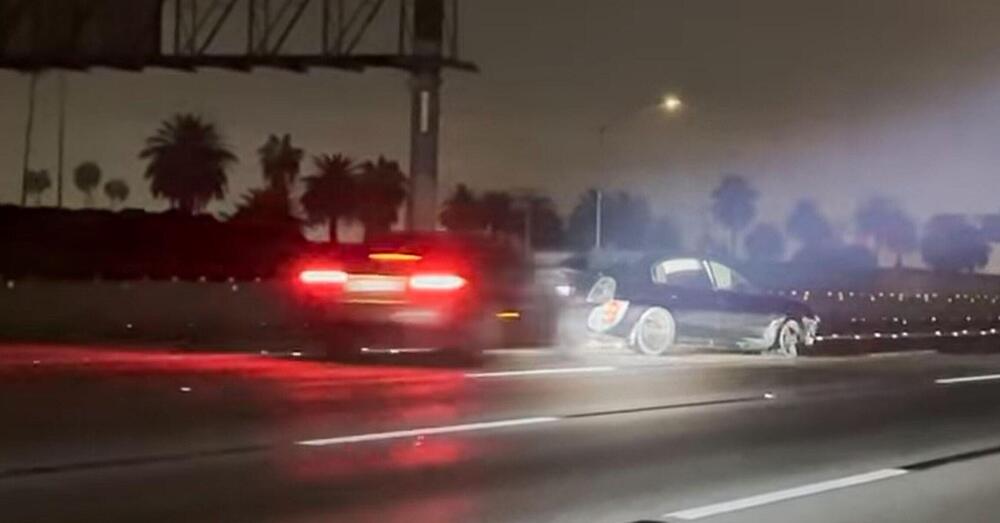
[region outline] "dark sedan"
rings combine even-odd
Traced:
[[[325,342],[330,356],[346,356],[357,351],[363,352],[438,349],[473,357],[484,349],[545,344],[551,340],[554,322],[556,298],[534,282],[534,268],[520,251],[508,244],[484,236],[449,233],[396,233],[363,244],[336,248],[302,261],[296,272],[293,286],[306,319],[318,338]]]
[[[812,345],[819,321],[817,316],[805,303],[761,293],[733,269],[716,261],[691,257],[658,259],[651,264],[644,263],[600,277],[591,288],[587,298],[592,307],[587,316],[587,328],[593,334],[624,339],[637,352],[649,355],[661,355],[672,351],[683,345],[714,347],[797,356],[804,347]]]

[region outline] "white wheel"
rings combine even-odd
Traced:
[[[641,354],[655,356],[664,354],[673,347],[676,337],[676,325],[673,315],[666,309],[655,307],[647,310],[642,314],[636,324],[630,337],[630,344],[632,348]]]
[[[780,355],[790,357],[795,357],[799,355],[799,350],[803,342],[803,333],[801,325],[796,320],[790,319],[782,323],[778,330],[772,351]]]

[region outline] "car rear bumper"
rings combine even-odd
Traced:
[[[333,303],[329,304],[312,304],[308,307],[310,323],[337,323],[363,325],[378,325],[412,327],[443,328],[462,320],[461,315],[451,308],[403,303]]]

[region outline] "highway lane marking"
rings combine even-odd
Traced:
[[[402,438],[420,436],[483,430],[554,422],[559,421],[561,417],[530,417],[495,421],[423,428],[382,432],[297,441],[296,445],[317,447]]]
[[[617,367],[611,366],[591,366],[587,367],[576,367],[556,368],[534,369],[482,372],[466,373],[466,377],[475,378],[509,377],[543,375],[581,373],[589,373],[608,372],[617,370]]]
[[[871,358],[886,358],[899,357],[922,356],[932,354],[936,354],[937,350],[916,350],[912,351],[898,351],[875,353],[867,354],[866,357]]]
[[[648,412],[721,405],[727,404],[769,400],[775,398],[772,393],[754,396],[641,407],[625,409],[568,414],[556,416],[541,416],[462,424],[399,430],[321,438],[296,441],[295,445],[317,447],[348,444],[433,435],[474,431],[575,420],[576,419]]]
[[[893,478],[907,474],[909,471],[897,468],[890,468],[871,472],[802,486],[700,507],[665,514],[663,517],[685,520],[695,520],[780,502],[793,499]]]
[[[935,384],[952,384],[976,382],[1000,380],[1000,374],[992,374],[988,375],[970,376],[935,379]]]

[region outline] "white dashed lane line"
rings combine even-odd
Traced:
[[[508,370],[466,373],[466,377],[473,378],[484,378],[507,377],[546,375],[585,373],[594,373],[615,371],[618,367],[610,366],[589,366],[587,367],[545,368],[541,369]]]
[[[900,476],[909,473],[904,469],[893,468],[878,470],[867,473],[835,479],[738,499],[665,514],[663,518],[683,520],[696,520],[784,501],[883,480]]]
[[[560,417],[530,417],[505,420],[423,428],[362,434],[298,441],[296,445],[317,447],[394,439],[461,432],[475,431],[536,424],[560,421]]]
[[[991,381],[1000,380],[1000,374],[991,374],[987,375],[969,376],[935,379],[935,384],[954,384],[978,382]]]

